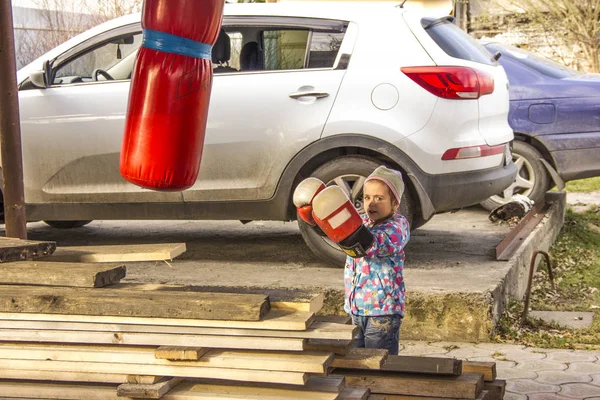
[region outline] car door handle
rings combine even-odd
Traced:
[[[309,91],[305,92],[298,92],[290,93],[289,96],[290,98],[297,99],[301,97],[316,97],[317,99],[324,98],[329,96],[329,93],[323,92],[318,92]]]

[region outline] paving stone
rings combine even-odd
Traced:
[[[511,368],[517,365],[517,363],[513,361],[504,361],[496,359],[493,357],[472,357],[468,358],[469,361],[484,362],[495,362],[496,364],[497,369],[500,369],[505,368],[503,369]]]
[[[494,343],[476,343],[475,347],[483,349],[489,349],[493,351],[497,351],[496,350],[500,351],[517,350],[521,350],[526,348],[527,347],[523,345]]]
[[[528,400],[573,400],[573,398],[571,397],[566,397],[559,394],[549,393],[537,393],[533,394],[529,394],[528,396]]]
[[[526,350],[510,350],[505,352],[503,357],[498,358],[504,358],[508,360],[513,360],[519,362],[519,363],[526,360],[539,360],[546,359],[547,355],[543,353],[534,352]]]
[[[438,347],[429,345],[427,342],[415,341],[414,342],[410,341],[402,341],[403,349],[398,353],[401,355],[425,355],[437,353],[440,353],[440,348]]]
[[[505,392],[505,394],[503,398],[505,400],[527,400],[527,396],[525,395],[514,393],[509,392]]]
[[[461,359],[466,359],[476,357],[487,357],[492,356],[495,352],[491,350],[480,349],[473,346],[472,347],[468,347],[451,350],[447,354],[454,357]]]
[[[600,386],[600,374],[594,374],[596,375],[591,375],[592,381],[590,383],[595,385]]]
[[[504,379],[508,380],[513,379],[537,379],[537,373],[532,371],[520,370],[515,368],[497,369],[497,379]]]
[[[537,371],[552,370],[566,370],[568,366],[564,363],[552,362],[544,360],[524,360],[523,362],[519,362],[515,368],[515,369],[519,369],[537,372]],[[583,372],[581,371],[572,371],[575,372]]]
[[[593,312],[582,312],[560,311],[530,311],[529,315],[547,322],[555,322],[562,326],[574,329],[581,329],[590,327],[595,313]]]
[[[566,383],[588,383],[592,381],[591,375],[586,374],[569,372],[569,371],[538,371],[538,378],[534,381],[542,383],[560,385]]]
[[[573,372],[582,373],[593,374],[600,373],[600,364],[596,363],[580,362],[574,362],[569,364],[569,371]]]
[[[575,362],[593,362],[597,361],[597,357],[585,351],[575,350],[576,351],[570,350],[552,350],[547,353],[546,361],[566,362],[570,363]]]
[[[561,385],[561,389],[560,394],[564,396],[573,398],[580,399],[591,397],[596,397],[600,396],[600,387],[588,384],[582,383],[570,383]]]
[[[557,385],[539,383],[534,381],[530,379],[512,379],[507,381],[506,386],[506,390],[515,393],[525,394],[536,393],[558,393],[561,389],[561,387]]]

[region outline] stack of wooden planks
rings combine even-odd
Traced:
[[[119,283],[126,273],[125,262],[170,259],[185,251],[184,244],[58,248],[51,242],[0,240],[0,345],[0,392],[3,398],[90,399],[144,398],[161,399],[317,399],[360,400],[389,398],[442,398],[494,399],[503,398],[501,392],[484,386],[482,379],[495,380],[492,366],[473,363],[468,373],[460,360],[389,356],[384,350],[352,349],[355,328],[334,318],[316,317],[315,313],[323,306],[323,293],[239,288],[211,288]]]

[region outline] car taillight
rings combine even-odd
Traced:
[[[482,157],[500,154],[504,152],[505,145],[490,146],[484,145],[476,146],[459,148],[455,148],[447,150],[442,156],[442,160],[451,160],[473,158]]]
[[[492,76],[485,72],[466,67],[452,66],[425,66],[421,67],[404,67],[400,70],[418,84],[431,93],[439,97],[447,99],[464,99],[462,100],[477,99],[484,95],[493,93],[494,89],[494,80]]]

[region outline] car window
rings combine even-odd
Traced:
[[[299,69],[304,68],[309,36],[309,30],[266,30],[263,32],[264,54],[264,70],[278,70]]]
[[[504,46],[495,44],[488,44],[484,47],[493,52],[499,52],[503,55],[501,56],[509,58],[534,70],[543,75],[553,78],[559,79],[566,78],[581,74],[580,72],[573,70],[563,65],[530,52],[519,49],[515,47]]]
[[[425,18],[421,20],[421,24],[430,37],[443,49],[445,53],[453,57],[488,65],[496,65],[496,62],[485,48],[468,34],[452,23],[450,19],[445,17],[439,19]]]
[[[307,63],[308,68],[331,68],[334,66],[335,60],[343,39],[344,33],[313,32],[310,45]]]
[[[110,79],[119,80],[130,79],[135,54],[141,44],[142,36],[141,32],[136,34],[130,34],[112,39],[81,54],[59,66],[55,71],[54,79],[52,84],[56,85],[89,82],[97,80],[102,81]],[[94,77],[95,70],[105,71],[105,74],[99,73]]]

